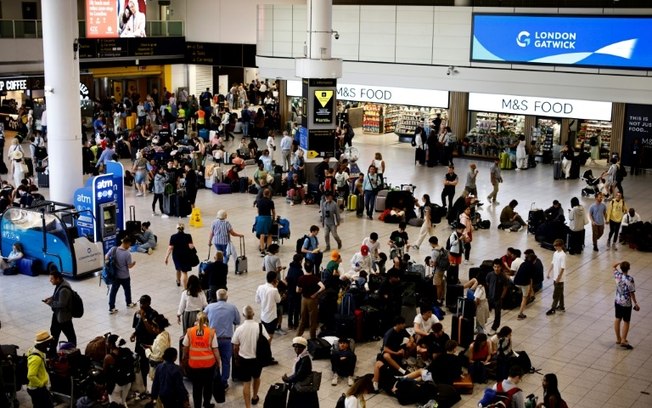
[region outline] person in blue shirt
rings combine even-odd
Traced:
[[[236,306],[227,302],[228,298],[228,292],[224,289],[217,290],[217,302],[212,303],[205,307],[204,312],[208,317],[209,326],[215,331],[218,342],[218,348],[221,359],[222,366],[221,377],[225,389],[228,389],[228,379],[230,375],[230,368],[232,356],[232,345],[231,341],[234,331],[234,327],[240,325],[241,321],[239,312]]]

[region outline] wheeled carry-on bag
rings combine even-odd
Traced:
[[[127,234],[132,235],[136,235],[142,233],[141,226],[141,221],[136,221],[136,211],[134,205],[129,205],[129,221],[126,222],[126,230]]]
[[[263,408],[285,408],[287,404],[288,386],[284,383],[277,383],[271,385],[265,397]]]
[[[451,339],[456,340],[461,347],[468,348],[473,340],[474,334],[474,319],[465,317],[465,307],[466,303],[464,297],[459,297],[457,303],[457,312],[452,316]]]
[[[248,273],[248,261],[246,255],[245,245],[245,241],[244,237],[240,237],[239,239],[240,255],[236,258],[235,265],[235,273],[239,274]]]

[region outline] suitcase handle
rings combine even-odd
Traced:
[[[240,251],[243,256],[246,256],[245,245],[245,238],[241,236],[240,238],[239,236],[239,241]]]
[[[212,246],[213,245],[209,243],[209,248],[206,260],[208,263],[210,260]]]
[[[130,205],[129,207],[130,221],[135,221],[136,219],[136,212],[135,207],[134,205]]]

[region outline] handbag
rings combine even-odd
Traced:
[[[272,355],[271,346],[268,339],[262,334],[264,329],[261,323],[259,323],[259,334],[256,345],[256,358],[263,368],[264,367],[270,365],[273,360]]]
[[[193,247],[189,249],[189,254],[188,261],[190,266],[194,267],[198,265],[199,265],[200,261],[197,253],[197,249]]]
[[[29,169],[27,165],[28,164],[22,163],[20,165],[23,173],[26,174],[30,173],[29,172]]]
[[[319,390],[321,382],[322,374],[321,372],[312,371],[310,375],[309,375],[302,381],[295,383],[294,388],[296,392],[303,393],[307,393],[316,392]]]

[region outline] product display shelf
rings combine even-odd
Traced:
[[[587,120],[581,123],[580,129],[577,134],[576,143],[576,148],[579,148],[584,145],[588,145],[591,137],[598,135],[598,129],[599,133],[601,152],[601,158],[607,158],[611,145],[611,138],[612,126],[611,122],[592,120]]]
[[[430,125],[435,118],[437,113],[441,114],[442,122],[443,127],[447,121],[447,110],[444,109],[432,108],[402,107],[399,114],[398,121],[396,126],[395,133],[401,135],[413,135],[417,126],[423,126],[426,121]]]
[[[363,106],[364,113],[362,126],[363,130],[363,133],[374,134],[381,134],[381,125],[383,122],[382,106],[379,104],[368,103]]]
[[[399,116],[400,108],[395,105],[386,105],[384,108],[384,133],[390,133],[395,131],[397,124]]]

